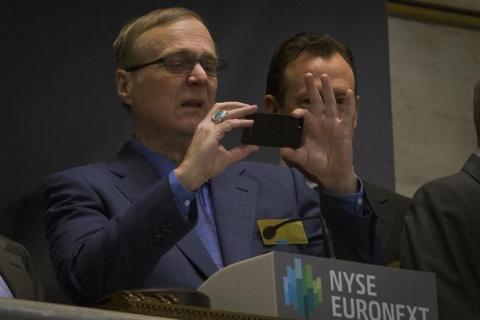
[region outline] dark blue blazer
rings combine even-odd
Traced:
[[[168,177],[161,177],[149,162],[139,154],[127,143],[112,161],[74,168],[49,176],[45,184],[45,206],[44,221],[52,259],[59,282],[75,303],[90,304],[102,297],[118,290],[150,287],[195,288],[218,270],[194,229],[196,222],[196,205],[190,205],[192,209],[187,217],[178,212],[168,181]],[[311,240],[308,245],[281,245],[272,247],[263,245],[256,224],[256,219],[277,218],[287,218],[319,214],[321,200],[323,212],[333,235],[337,257],[364,262],[380,262],[381,248],[375,240],[375,214],[360,217],[344,212],[323,194],[319,195],[305,184],[302,176],[298,171],[274,165],[250,162],[239,162],[225,169],[223,173],[211,179],[211,189],[219,240],[225,266],[275,249],[313,255],[324,255],[319,222],[314,220],[303,223]]]

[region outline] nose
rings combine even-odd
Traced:
[[[205,70],[198,61],[193,67],[188,77],[188,82],[193,85],[206,85],[208,81],[208,76]]]

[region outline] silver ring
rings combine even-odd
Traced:
[[[226,118],[228,114],[227,111],[223,110],[219,110],[219,111],[214,112],[212,116],[211,121],[216,124],[223,122]]]

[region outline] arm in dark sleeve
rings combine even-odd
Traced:
[[[125,210],[112,209],[112,201],[80,175],[61,173],[48,178],[45,185],[45,199],[46,205],[44,217],[47,239],[49,240],[51,256],[59,281],[73,300],[82,304],[90,304],[106,294],[125,288],[134,287],[140,282],[139,278],[152,270],[162,255],[194,227],[196,215],[194,204],[190,219],[179,213],[170,189],[167,177],[157,182],[139,199],[129,206],[125,206]]]
[[[308,212],[302,216],[313,215],[318,215],[320,209],[330,231],[335,252],[337,258],[342,259],[365,263],[385,264],[385,261],[380,242],[376,230],[376,215],[367,201],[362,205],[367,207],[362,211],[362,215],[356,214],[346,209],[354,206],[345,206],[345,203],[337,201],[337,199],[327,194],[317,187],[313,190],[307,186],[303,177],[297,170],[293,169],[292,171],[297,190],[299,207],[299,212]],[[314,236],[314,241],[310,246],[312,250],[305,252],[308,254],[317,254],[318,249],[314,250],[314,247],[323,246],[323,237],[319,229],[309,233]],[[320,255],[324,255],[324,249],[320,248]],[[317,229],[321,227],[317,224]]]
[[[325,193],[317,187],[316,190],[320,199],[320,205],[322,214],[326,222],[332,236],[336,257],[340,259],[348,260],[365,263],[379,264],[384,265],[385,261],[381,243],[377,233],[376,226],[377,217],[373,209],[363,195],[364,203],[363,215],[356,214],[345,209],[345,206],[337,202],[335,198]]]

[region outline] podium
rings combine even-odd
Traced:
[[[313,257],[281,252],[272,252],[242,261],[221,269],[197,289],[210,297],[212,309],[216,309],[292,319],[333,319],[406,320],[410,319],[427,320],[438,320],[435,276],[431,273],[413,271],[352,262],[341,260]]]

